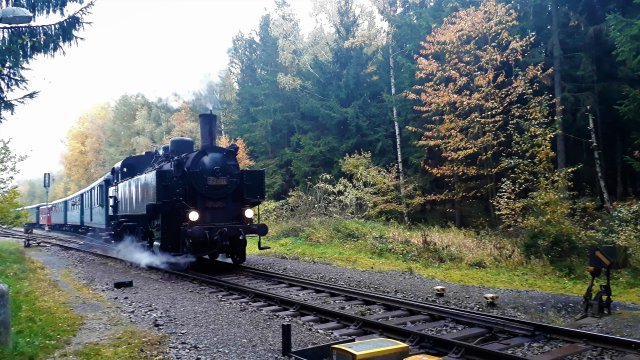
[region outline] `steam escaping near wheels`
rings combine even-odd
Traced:
[[[145,247],[135,237],[129,236],[125,236],[123,240],[117,244],[112,254],[121,259],[135,264],[143,268],[154,267],[164,269],[185,269],[194,262],[196,261],[196,257],[189,255],[175,256],[165,253],[158,253],[152,252]]]

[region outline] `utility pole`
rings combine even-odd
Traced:
[[[45,231],[49,231],[48,222],[50,214],[50,211],[48,205],[48,196],[50,185],[50,173],[44,173],[44,179],[43,184],[45,189],[46,197],[46,203],[45,207],[46,211],[45,216]]]

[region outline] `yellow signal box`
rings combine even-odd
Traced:
[[[395,340],[383,338],[375,338],[366,340],[336,345],[331,346],[333,360],[360,360],[364,359],[371,360],[403,360],[409,353],[409,345]]]

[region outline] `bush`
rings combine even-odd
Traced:
[[[15,227],[24,225],[28,220],[28,214],[24,211],[15,211],[15,209],[22,206],[17,200],[20,195],[19,191],[15,188],[11,188],[0,195],[0,225],[11,226]]]
[[[307,219],[311,217],[322,217],[346,219],[368,219],[399,220],[403,219],[403,207],[399,192],[396,167],[392,166],[388,168],[373,165],[370,153],[347,155],[341,160],[341,168],[346,177],[336,178],[328,174],[322,174],[314,183],[310,182],[291,191],[285,200],[278,202],[266,202],[263,207],[268,219],[282,220],[291,219]],[[415,208],[420,203],[420,198],[411,186],[405,185],[405,192],[408,206]]]
[[[611,213],[603,218],[602,225],[598,230],[598,236],[601,243],[606,244],[613,244],[625,247],[627,248],[630,262],[632,267],[640,267],[640,203],[636,201],[625,203],[616,203],[613,208]]]
[[[521,239],[522,249],[524,255],[529,258],[544,260],[549,260],[555,263],[580,253],[587,245],[592,234],[585,229],[590,226],[585,226],[593,216],[594,205],[592,201],[573,201],[568,191],[570,171],[547,172],[538,180],[536,189],[529,188],[512,179],[508,179],[502,182],[495,204],[502,223],[502,228],[506,230],[512,235]]]
[[[365,223],[361,221],[355,220],[349,221],[338,221],[334,222],[331,228],[337,237],[343,241],[355,241],[362,240],[367,237],[368,230]]]
[[[564,231],[560,228],[551,224],[547,224],[531,230],[526,233],[523,245],[523,253],[527,256],[535,258],[547,258],[554,262],[562,259],[575,253],[575,249],[579,247],[574,234],[569,231]]]
[[[565,193],[556,189],[547,188],[532,193],[526,204],[528,210],[524,218],[523,224],[524,234],[523,251],[526,256],[538,258],[547,258],[553,262],[573,256],[586,246],[586,234],[581,228],[576,213],[577,209]]]
[[[416,244],[410,239],[405,238],[401,239],[394,239],[387,234],[381,233],[376,233],[367,238],[367,244],[374,254],[379,256],[383,256],[388,254],[401,256],[406,260],[413,260],[419,255],[418,253]]]

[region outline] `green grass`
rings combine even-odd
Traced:
[[[428,277],[466,285],[482,285],[501,288],[535,290],[576,295],[583,295],[590,278],[585,270],[587,259],[581,264],[570,266],[566,269],[543,262],[533,262],[524,260],[515,245],[510,245],[508,240],[488,234],[480,235],[457,229],[430,228],[426,229],[406,229],[395,224],[385,225],[361,221],[327,220],[312,220],[304,227],[286,224],[270,224],[270,235],[265,238],[264,245],[271,245],[271,250],[259,252],[254,240],[248,247],[248,253],[322,262],[359,269],[408,271]],[[636,270],[613,270],[612,283],[614,301],[622,301],[640,304],[640,273]]]
[[[159,334],[122,325],[120,319],[112,319],[108,322],[120,330],[106,341],[87,344],[77,350],[68,350],[64,349],[80,328],[83,318],[70,308],[67,294],[59,289],[55,281],[49,278],[43,266],[27,257],[20,245],[0,240],[0,281],[9,285],[12,310],[12,345],[10,349],[0,349],[0,359],[42,359],[51,357],[55,353],[56,358],[96,360],[119,359],[163,359],[167,348],[167,337]],[[105,302],[104,298],[74,278],[69,271],[64,270],[61,277],[74,289],[78,296],[89,301]]]
[[[40,264],[27,258],[21,246],[13,243],[0,241],[0,281],[8,285],[10,289],[12,332],[11,345],[10,349],[0,349],[0,358],[7,359],[40,359],[52,355],[55,351],[64,347],[69,339],[76,333],[82,322],[81,316],[73,312],[67,305],[67,295],[58,288],[53,280],[48,277],[44,267]]]
[[[126,328],[111,340],[107,342],[95,343],[89,344],[78,350],[70,352],[62,352],[61,357],[82,360],[109,360],[113,359],[124,360],[162,359],[165,358],[164,353],[166,348],[167,336],[148,331],[144,331],[133,328]]]

